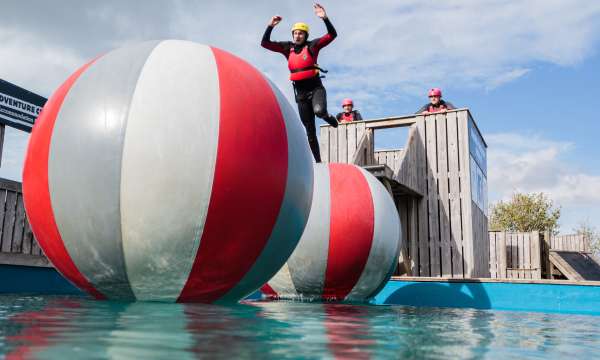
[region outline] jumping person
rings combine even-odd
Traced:
[[[416,114],[426,114],[440,112],[444,112],[448,110],[452,110],[455,109],[455,106],[449,102],[442,100],[442,94],[441,89],[437,88],[432,88],[428,93],[428,95],[430,102],[426,104],[417,111]]]
[[[342,105],[343,111],[337,114],[336,119],[341,123],[346,123],[354,121],[358,121],[363,120],[361,114],[357,110],[353,110],[353,100],[347,98],[342,101]]]
[[[319,4],[314,4],[314,13],[325,22],[328,33],[319,38],[308,41],[309,27],[304,23],[295,23],[292,28],[292,41],[276,42],[270,40],[271,33],[274,27],[281,22],[282,17],[277,15],[272,17],[262,38],[261,46],[269,50],[283,54],[288,59],[288,66],[295,93],[295,97],[298,107],[300,118],[306,129],[309,144],[316,162],[321,162],[315,124],[315,115],[324,120],[332,126],[337,127],[337,120],[327,112],[326,91],[321,80],[320,71],[326,72],[319,68],[317,62],[319,51],[333,41],[337,35],[336,31],[328,18],[324,8]]]

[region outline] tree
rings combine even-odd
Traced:
[[[555,208],[552,200],[542,192],[525,194],[521,193],[514,193],[509,201],[505,202],[501,201],[492,205],[490,210],[489,227],[491,231],[518,231],[522,232],[539,231],[549,231],[556,234],[558,227],[558,221],[560,217],[560,207]]]
[[[600,234],[598,231],[598,229],[590,224],[589,219],[580,222],[577,227],[573,229],[576,233],[580,235],[584,235],[589,243],[591,252],[597,257],[600,255]]]

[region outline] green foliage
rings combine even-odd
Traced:
[[[590,224],[589,219],[584,221],[580,222],[574,230],[577,234],[584,235],[587,239],[590,245],[590,248],[593,254],[597,256],[600,255],[600,234],[596,228]]]
[[[506,202],[501,201],[492,205],[490,210],[489,227],[491,231],[517,231],[521,232],[540,231],[549,231],[556,234],[558,227],[558,221],[560,217],[560,207],[554,207],[552,200],[547,197],[543,192],[526,194],[520,193],[514,193],[511,199]]]

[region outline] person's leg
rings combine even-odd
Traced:
[[[312,101],[309,99],[297,101],[300,118],[306,130],[309,145],[312,152],[314,158],[317,163],[321,162],[319,145],[318,140],[316,134],[315,119],[315,115],[313,111]]]
[[[312,97],[312,105],[315,115],[324,120],[329,124],[334,127],[338,127],[338,122],[336,118],[328,113],[327,108],[326,92],[324,87],[320,86],[313,90]]]

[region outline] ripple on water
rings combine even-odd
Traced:
[[[0,354],[16,357],[62,359],[73,357],[98,358],[234,358],[358,358],[362,359],[375,358],[538,358],[589,357],[600,352],[600,317],[593,316],[458,309],[282,302],[250,302],[229,306],[194,304],[124,303],[97,301],[79,297],[4,296],[0,297]]]

